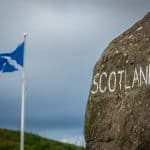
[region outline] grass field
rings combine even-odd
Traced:
[[[40,136],[29,133],[25,133],[25,150],[86,150],[82,147],[79,147],[74,145],[61,143],[54,140],[50,140],[45,138],[40,137]],[[19,131],[15,131],[4,129],[0,129],[0,150],[19,150],[20,147],[19,143],[20,139],[20,135]]]

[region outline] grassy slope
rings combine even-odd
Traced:
[[[83,148],[68,144],[66,144],[52,140],[49,140],[33,134],[27,133],[25,135],[25,150],[84,150],[84,148]],[[0,129],[0,150],[19,150],[19,144],[20,134],[19,132],[5,129]]]

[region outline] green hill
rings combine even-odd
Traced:
[[[60,142],[54,141],[56,140],[51,140],[44,138],[40,137],[40,136],[29,133],[25,133],[25,150],[85,150],[84,148],[69,144],[65,144]],[[19,143],[20,135],[19,131],[15,131],[4,129],[0,129],[0,150],[19,150],[20,146]]]

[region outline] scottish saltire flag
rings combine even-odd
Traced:
[[[19,70],[23,67],[24,57],[24,42],[21,43],[21,44],[17,46],[18,47],[11,52],[9,53],[4,53],[0,54],[0,73],[11,72],[13,72]]]

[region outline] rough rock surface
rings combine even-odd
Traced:
[[[89,96],[86,110],[84,131],[86,143],[87,150],[150,150],[150,11],[143,19],[139,21],[129,29],[111,42],[108,46],[104,51],[101,57],[97,62],[94,68],[92,83]]]

